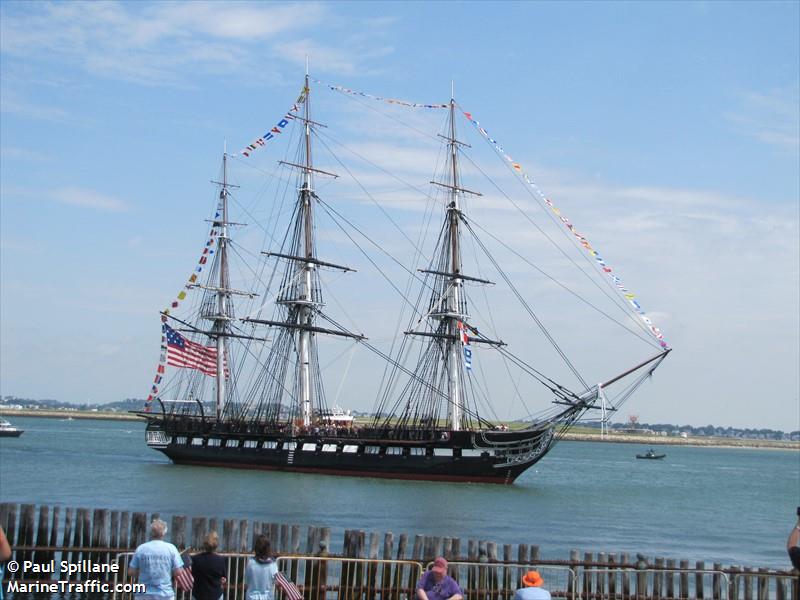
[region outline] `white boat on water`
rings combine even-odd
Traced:
[[[19,429],[13,426],[11,423],[4,419],[0,419],[0,437],[18,437],[22,434],[24,430]]]

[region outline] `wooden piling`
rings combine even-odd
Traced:
[[[610,598],[616,598],[617,583],[616,572],[615,565],[616,567],[617,558],[615,553],[610,553],[608,557],[608,576],[607,583],[608,593]]]
[[[193,517],[191,523],[191,547],[195,552],[202,548],[203,541],[208,532],[208,519],[204,517]]]
[[[652,596],[654,600],[661,600],[663,589],[663,571],[665,564],[665,559],[661,557],[655,557],[654,564],[656,570],[653,576],[653,583]]]
[[[701,572],[705,570],[705,565],[703,561],[696,561],[695,586],[695,597],[699,600],[703,600],[705,596],[705,576],[703,572]]]
[[[399,590],[403,589],[403,582],[407,580],[404,573],[405,569],[402,565],[396,565],[392,582],[392,585],[395,590]],[[403,533],[399,536],[396,556],[397,560],[402,561],[406,559],[407,546],[408,542],[408,534]],[[412,579],[413,575],[409,574],[407,579]]]
[[[92,548],[108,548],[110,543],[108,527],[109,525],[109,511],[106,509],[95,509],[93,514],[92,533]],[[96,563],[107,564],[110,556],[107,551],[97,551],[92,553],[93,559]],[[108,579],[107,574],[103,574],[102,579]]]
[[[714,563],[713,568],[714,572],[712,576],[712,600],[722,600],[722,579],[720,573],[724,567],[719,563]]]
[[[568,581],[567,594],[567,598],[575,598],[576,592],[579,557],[579,551],[575,549],[571,549],[569,557],[571,573]]]
[[[130,541],[131,519],[131,513],[128,511],[124,511],[120,513],[119,538],[118,548],[129,550],[133,547]]]
[[[238,551],[244,553],[249,553],[253,551],[253,545],[249,542],[250,522],[246,519],[239,520],[238,535]]]
[[[767,576],[769,570],[765,568],[759,568],[758,572],[759,574],[757,578],[757,588],[758,600],[768,600],[769,596],[769,579]]]
[[[20,519],[17,540],[17,544],[23,546],[34,546],[34,541],[35,505],[29,504],[25,504],[21,506]],[[21,552],[20,562],[28,561],[32,560],[33,551],[25,550]]]
[[[631,597],[631,576],[628,571],[624,571],[622,577],[622,595],[625,600]],[[630,564],[630,559],[628,553],[622,553],[620,560],[621,564],[626,565]]]
[[[38,527],[36,533],[36,544],[40,549],[33,553],[33,560],[38,565],[43,565],[48,563],[51,557],[49,552],[45,549],[48,545],[49,539],[49,506],[43,505],[39,507]],[[51,574],[43,574],[40,578],[44,580],[51,578]]]
[[[667,566],[668,572],[666,575],[666,594],[668,598],[674,597],[675,593],[675,574],[672,570],[676,569],[676,563],[675,559],[667,559],[666,568]]]
[[[393,580],[392,569],[392,565],[386,562],[382,567],[380,575],[380,586],[379,593],[381,600],[386,600],[388,597],[388,591],[391,587],[391,583]],[[393,535],[391,531],[384,534],[382,559],[387,561],[392,559],[393,553]]]
[[[176,547],[181,552],[187,549],[187,535],[186,530],[187,520],[186,516],[173,515],[170,527],[170,537],[171,541]],[[222,548],[225,549],[224,540],[224,535]]]
[[[689,575],[687,571],[689,570],[689,560],[680,560],[680,567],[681,571],[680,576],[680,593],[682,598],[689,598]]]
[[[136,548],[147,540],[148,534],[148,525],[146,513],[134,512],[131,516],[131,531],[129,547],[132,549]]]
[[[743,570],[744,592],[744,600],[754,600],[754,591],[752,569],[746,566]]]

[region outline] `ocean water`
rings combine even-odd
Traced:
[[[718,448],[662,447],[668,456],[662,461],[637,461],[634,455],[647,449],[642,446],[612,443],[562,442],[512,486],[397,481],[172,465],[163,455],[144,446],[144,424],[133,422],[16,418],[13,423],[27,431],[18,439],[0,438],[0,501],[131,510],[224,518],[253,518],[265,521],[331,526],[335,536],[347,528],[361,528],[369,531],[450,536],[477,539],[540,545],[542,558],[567,558],[570,550],[640,553],[652,556],[784,569],[789,566],[784,547],[800,504],[800,452]]]

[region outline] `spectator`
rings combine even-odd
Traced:
[[[173,587],[173,577],[179,574],[183,568],[183,562],[177,548],[172,544],[162,540],[167,531],[167,524],[162,520],[155,518],[151,524],[151,540],[141,545],[137,548],[129,566],[128,572],[131,577],[138,577],[139,582],[145,584],[145,592],[136,594],[136,600],[172,600],[175,595]]]
[[[249,559],[245,573],[245,600],[273,600],[274,579],[278,571],[277,565],[271,556],[271,545],[268,537],[262,534],[256,538],[254,546],[254,557]]]
[[[8,540],[2,527],[0,527],[0,600],[4,599],[2,581],[4,577],[5,567],[5,562],[11,558],[12,552]]]
[[[522,578],[522,588],[518,589],[514,596],[514,600],[551,600],[551,594],[546,590],[541,587],[544,582],[540,574],[536,571],[531,570],[527,572]]]
[[[798,520],[787,541],[787,551],[794,569],[800,570],[800,507],[797,508]]]
[[[222,598],[222,587],[227,583],[226,572],[226,560],[216,552],[219,544],[218,534],[213,530],[203,539],[203,552],[193,555],[191,561],[194,584],[192,590],[193,597],[197,600],[218,600]]]
[[[434,560],[433,566],[430,570],[423,574],[416,587],[416,596],[418,600],[463,600],[463,593],[457,582],[447,574],[448,564],[444,557],[439,557]]]

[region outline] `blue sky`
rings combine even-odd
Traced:
[[[800,117],[800,6],[797,2],[563,3],[498,2],[184,3],[27,3],[5,1],[0,7],[0,216],[2,285],[0,309],[0,394],[101,402],[146,395],[158,353],[158,312],[175,294],[189,274],[204,236],[223,144],[237,150],[256,137],[291,105],[300,87],[307,54],[316,78],[378,95],[427,102],[447,101],[453,80],[457,97],[573,220],[639,297],[676,351],[619,418],[635,412],[644,421],[798,429],[800,422],[798,234]],[[381,122],[371,108],[318,89],[319,109],[332,125],[337,116],[345,123],[331,132],[361,135],[363,147],[403,167],[423,185],[432,170],[402,137],[378,136]],[[257,199],[257,172],[234,162],[232,177]],[[287,151],[277,145],[261,150],[252,163],[265,170]],[[421,126],[438,125],[440,115],[401,113]],[[366,310],[362,330],[380,329],[381,311]],[[579,347],[579,361],[591,363],[601,339]],[[501,213],[486,211],[488,221],[502,231]],[[402,204],[399,218],[410,223],[415,212]],[[368,389],[351,406],[369,408]],[[509,405],[500,416],[519,416],[520,406]]]

